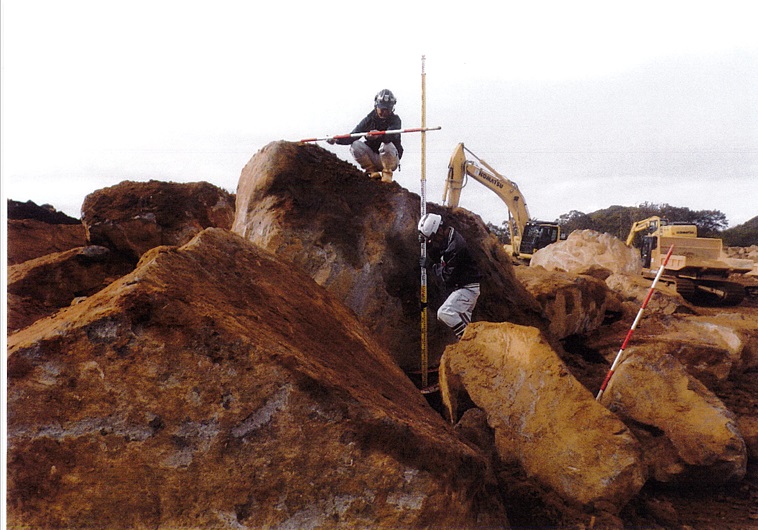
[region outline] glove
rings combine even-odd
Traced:
[[[333,145],[337,142],[336,141],[334,138],[330,138],[325,141],[329,144],[332,145]]]
[[[428,256],[424,256],[419,259],[419,264],[421,268],[428,268],[431,263],[431,258]]]

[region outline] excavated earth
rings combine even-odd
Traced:
[[[9,223],[8,527],[43,528],[102,527],[114,528],[403,527],[472,528],[758,528],[758,322],[758,302],[752,297],[729,309],[694,307],[663,292],[657,294],[634,337],[634,347],[664,348],[659,337],[683,337],[663,354],[674,356],[736,416],[748,449],[745,475],[726,482],[684,474],[676,481],[648,481],[621,510],[580,506],[496,451],[495,436],[482,409],[463,403],[456,426],[449,424],[439,394],[418,392],[418,245],[415,235],[419,198],[398,186],[367,180],[357,169],[318,147],[276,142],[259,151],[242,171],[236,197],[208,184],[126,183],[94,192],[85,202],[81,223],[51,215],[51,208],[18,207]],[[612,279],[603,267],[576,272],[535,270],[510,261],[475,214],[429,205],[459,227],[484,270],[483,295],[473,319],[538,329],[573,377],[594,396],[639,307],[639,295],[606,288]],[[705,350],[691,345],[740,322],[742,350],[755,352],[739,358],[728,345]],[[431,319],[430,364],[434,367],[454,340]],[[445,295],[434,282],[430,286],[431,315]],[[700,338],[684,334],[693,319],[703,328]],[[632,423],[631,432],[654,437],[660,434]]]

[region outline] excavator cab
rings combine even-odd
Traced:
[[[644,236],[642,239],[642,245],[640,250],[643,268],[650,268],[653,252],[655,250],[658,248],[658,237],[654,235],[652,236]]]
[[[519,249],[519,255],[523,257],[530,257],[538,250],[558,241],[560,236],[560,227],[553,223],[538,221],[531,221],[526,224]]]

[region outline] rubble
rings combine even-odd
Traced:
[[[460,440],[347,308],[299,271],[225,229],[207,229],[183,247],[158,247],[144,255],[137,269],[86,300],[10,336],[8,358],[8,526],[59,528],[69,527],[279,527],[328,526],[353,527],[508,527],[507,519],[482,454]]]
[[[718,521],[741,528],[750,520],[758,430],[755,410],[758,327],[752,300],[726,311],[691,306],[660,283],[630,344],[635,355],[622,363],[609,409],[592,399],[648,291],[614,240],[581,231],[562,252],[570,260],[541,267],[515,267],[479,217],[463,209],[427,205],[463,233],[485,275],[473,323],[460,343],[433,317],[446,292],[430,282],[430,364],[439,363],[448,402],[458,406],[454,428],[444,422],[436,393],[420,395],[412,382],[419,363],[418,197],[397,185],[371,181],[351,165],[315,145],[273,142],[256,153],[242,172],[236,197],[207,184],[126,183],[92,193],[85,207],[90,240],[81,240],[82,223],[72,219],[73,238],[49,224],[27,229],[9,221],[9,241],[23,233],[10,256],[21,257],[9,270],[8,512],[17,526],[198,527],[409,526],[506,527],[513,512],[517,526],[621,528],[690,525],[710,520],[709,507],[728,508]],[[602,466],[594,455],[622,455]],[[663,411],[646,406],[655,393]],[[719,489],[711,475],[730,481]],[[668,417],[685,408],[694,413]]]

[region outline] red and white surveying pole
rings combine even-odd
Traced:
[[[622,345],[613,362],[610,369],[605,378],[597,395],[596,400],[600,400],[620,360],[622,354],[628,344],[633,333],[636,328],[649,301],[655,289],[657,283],[663,272],[674,249],[674,245],[671,245],[665,257],[660,265],[657,273],[652,284],[634,321],[624,340]]]
[[[351,138],[356,138],[365,136],[372,137],[394,134],[404,134],[408,133],[421,132],[423,137],[424,132],[434,130],[440,130],[441,126],[427,128],[423,123],[423,117],[422,119],[422,127],[390,130],[375,130],[364,132],[360,132],[345,134],[316,138],[308,138],[300,140],[299,143],[303,143]]]

